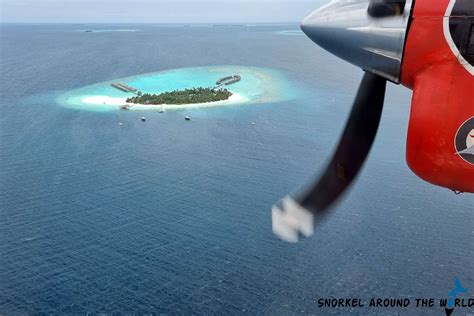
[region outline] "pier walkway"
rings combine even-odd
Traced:
[[[132,87],[122,83],[115,82],[110,85],[115,88],[124,92],[130,92],[134,93],[138,91],[136,88]]]
[[[237,75],[233,75],[235,76],[230,76],[222,78],[217,81],[216,82],[216,86],[219,87],[223,86],[224,85],[230,85],[238,82],[241,81],[241,76]]]

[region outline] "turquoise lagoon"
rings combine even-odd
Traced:
[[[105,111],[118,110],[120,100],[134,95],[111,87],[112,82],[121,82],[136,88],[144,93],[153,93],[157,94],[169,91],[195,87],[214,87],[217,80],[225,76],[238,75],[242,77],[241,81],[225,88],[235,94],[230,100],[203,104],[176,106],[168,106],[167,109],[196,108],[201,107],[231,105],[266,103],[279,102],[295,98],[297,93],[295,89],[282,73],[277,70],[254,67],[232,66],[213,66],[207,67],[182,68],[138,75],[130,77],[117,79],[88,86],[67,92],[59,96],[58,100],[61,105],[72,108],[95,111]],[[156,110],[157,106],[136,106],[131,107],[132,110]],[[105,101],[105,98],[116,101]]]

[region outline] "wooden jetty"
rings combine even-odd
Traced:
[[[216,85],[219,86],[226,85],[230,85],[235,83],[241,81],[241,76],[237,75],[233,75],[235,76],[228,76],[220,79],[216,81]]]
[[[138,91],[137,89],[122,83],[114,82],[116,83],[112,83],[111,86],[124,92],[132,92],[134,93]]]

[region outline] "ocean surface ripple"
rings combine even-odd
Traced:
[[[202,315],[263,314],[271,315],[318,314],[347,314],[351,309],[318,309],[315,299],[329,297],[394,298],[445,297],[458,276],[466,288],[474,290],[474,231],[473,197],[431,186],[414,176],[405,164],[405,139],[410,107],[410,91],[390,84],[379,134],[369,160],[356,184],[314,236],[295,245],[280,242],[271,232],[270,209],[273,203],[318,175],[327,160],[341,132],[362,72],[317,48],[305,36],[279,36],[276,32],[287,31],[289,26],[209,27],[175,27],[151,25],[103,25],[103,29],[140,29],[140,32],[74,32],[90,26],[60,25],[2,25],[2,42],[0,107],[0,315],[46,314],[131,313],[197,314]],[[147,113],[147,123],[140,122],[141,112],[97,112],[58,105],[57,98],[66,93],[101,82],[172,69],[232,65],[276,70],[301,91],[293,98],[257,105],[248,105]],[[433,314],[433,310],[355,310],[351,312],[362,315]],[[182,119],[186,114],[193,118],[189,123]]]

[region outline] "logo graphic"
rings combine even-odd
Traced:
[[[459,295],[460,294],[467,294],[467,289],[463,287],[459,278],[455,278],[455,288],[451,291],[448,293],[449,297],[449,299],[447,303],[447,308],[445,308],[446,315],[449,316],[453,313],[455,305],[455,300]]]
[[[459,129],[456,135],[455,140],[455,146],[457,154],[464,160],[469,163],[474,165],[474,117],[469,118]]]
[[[474,42],[472,34],[471,22],[464,17],[474,15],[474,6],[472,6],[472,0],[450,0],[445,16],[443,24],[444,34],[450,48],[461,64],[471,75],[474,75],[474,53],[472,49]]]

